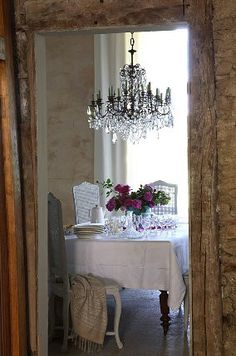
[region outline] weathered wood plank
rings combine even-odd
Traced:
[[[0,83],[0,242],[1,246],[0,251],[0,311],[1,318],[0,323],[0,354],[3,355],[8,353],[11,351],[10,338],[11,327],[10,320],[10,311],[9,304],[10,294],[9,290],[8,261],[7,229],[6,219],[7,221],[6,212],[5,185],[4,172],[4,163],[2,151],[3,151],[2,134],[2,120],[4,119],[3,114],[3,102],[2,83]],[[4,70],[4,65],[0,61],[0,78],[4,77],[3,76]]]
[[[182,0],[163,0],[157,1],[153,0],[149,1],[137,1],[133,0],[125,1],[116,1],[108,0],[104,1],[92,0],[73,0],[69,2],[62,0],[57,1],[43,0],[39,1],[27,0],[24,5],[24,20],[31,29],[41,31],[42,29],[50,31],[55,30],[74,30],[95,27],[109,27],[143,25],[152,25],[156,23],[160,25],[163,23],[171,23],[182,20],[183,22],[183,4]],[[17,17],[19,26],[23,16],[19,15]]]
[[[220,235],[220,256],[221,260],[223,312],[223,342],[225,355],[233,355],[236,353],[235,349],[236,339],[236,177],[236,124],[235,120],[236,104],[236,73],[235,69],[236,57],[236,20],[236,1],[228,1],[226,6],[222,6],[222,2],[218,0],[214,0],[214,11],[215,15],[213,20],[214,36],[215,62],[216,84],[217,134],[218,158],[218,194],[219,198],[218,202]]]
[[[6,60],[0,62],[0,93],[2,104],[0,129],[1,131],[1,193],[4,189],[5,198],[1,200],[1,223],[2,229],[5,225],[5,231],[1,230],[0,238],[1,254],[1,268],[0,272],[1,288],[1,300],[7,300],[7,304],[0,314],[2,326],[1,329],[1,334],[5,334],[8,340],[1,344],[1,350],[3,355],[8,355],[17,356],[26,355],[27,349],[26,295],[25,280],[24,236],[22,226],[22,210],[21,189],[19,159],[16,116],[15,79],[13,56],[13,38],[12,27],[13,23],[11,2],[0,1],[0,6],[3,10],[0,22],[2,27],[0,32],[4,35],[6,52]]]
[[[21,111],[20,136],[20,141],[22,157],[22,170],[24,190],[24,219],[26,239],[27,269],[28,292],[29,314],[30,348],[32,352],[37,350],[37,212],[36,208],[37,204],[37,187],[36,189],[37,180],[31,178],[37,176],[36,169],[36,129],[35,127],[36,123],[33,117],[35,91],[34,84],[34,69],[35,65],[34,60],[34,42],[32,33],[17,32],[18,56],[19,60],[18,73],[19,86],[21,95],[20,99]],[[32,69],[28,72],[29,67]],[[30,95],[30,89],[32,96]]]
[[[190,215],[191,255],[192,305],[192,324],[193,330],[192,335],[193,355],[222,355],[222,329],[219,261],[218,230],[216,209],[217,205],[217,158],[216,135],[216,118],[214,102],[215,96],[215,90],[213,39],[211,23],[212,13],[212,1],[197,0],[192,2],[190,12],[191,23],[190,33],[192,92],[190,99],[189,134],[189,158],[190,180]]]
[[[0,313],[1,317],[0,324],[0,353],[1,355],[11,350],[10,341],[10,314],[9,301],[10,295],[9,291],[8,268],[8,259],[7,236],[7,226],[5,188],[4,165],[3,148],[2,125],[2,121],[5,116],[5,105],[4,101],[5,89],[3,86],[2,78],[4,77],[5,71],[5,63],[0,60],[0,247],[1,245],[0,252]],[[0,36],[5,37],[3,9],[3,4],[0,0]]]

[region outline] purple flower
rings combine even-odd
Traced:
[[[120,192],[120,191],[122,187],[122,185],[121,184],[117,184],[114,189],[116,190],[114,191]]]
[[[138,199],[134,199],[136,200],[133,200],[133,204],[132,202],[133,208],[137,209],[141,209],[142,205],[142,201]]]
[[[112,198],[107,202],[106,207],[108,210],[109,211],[111,211],[115,209],[116,207],[116,201],[114,197]]]
[[[120,194],[118,198],[117,198],[119,202],[120,205],[123,206],[126,199],[126,197],[121,195]]]
[[[114,189],[116,189],[114,190],[121,194],[125,194],[129,193],[130,189],[130,186],[128,185],[123,185],[120,184],[116,185]]]
[[[133,200],[131,199],[126,199],[124,202],[124,206],[128,208],[131,207],[133,207]]]
[[[145,192],[144,197],[143,197],[145,201],[149,202],[152,201],[152,193],[150,191],[146,191],[148,192]]]
[[[155,206],[155,203],[152,201],[149,202],[149,207],[152,208]]]

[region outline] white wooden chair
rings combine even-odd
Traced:
[[[157,206],[153,208],[155,213],[159,215],[176,215],[177,213],[177,200],[178,186],[175,184],[165,182],[161,180],[159,180],[149,184],[148,185],[157,190],[159,190],[163,191],[169,195],[171,199],[167,205],[163,205]]]
[[[64,331],[62,348],[63,352],[67,350],[69,323],[70,295],[70,286],[69,277],[67,269],[67,263],[65,241],[63,226],[61,202],[50,192],[48,195],[48,237],[49,259],[49,289],[50,293],[49,298],[51,307],[54,307],[54,296],[60,296],[63,300],[63,329]],[[119,325],[121,313],[121,309],[120,288],[119,284],[112,280],[98,277],[104,281],[106,295],[110,295],[114,298],[115,304],[114,331],[106,331],[106,335],[114,335],[118,347],[120,350],[123,346],[119,336]],[[54,318],[52,318],[52,329],[54,326]]]
[[[84,182],[78,185],[77,185],[72,188],[73,197],[75,212],[75,220],[76,224],[78,224],[90,221],[90,213],[91,209],[100,203],[99,200],[99,189],[98,185],[89,183],[88,182]]]

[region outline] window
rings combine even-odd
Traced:
[[[127,145],[127,182],[135,189],[141,184],[150,183],[159,179],[171,183],[178,184],[178,214],[184,217],[188,217],[188,187],[187,142],[187,109],[188,111],[187,98],[188,64],[188,29],[177,29],[179,30],[167,31],[149,32],[135,33],[135,40],[137,52],[133,62],[138,63],[147,70],[147,81],[151,82],[153,91],[157,86],[163,93],[168,86],[171,88],[173,113],[174,117],[174,128],[166,128],[160,131],[159,135],[155,132],[150,132],[147,138],[136,145],[129,143]],[[126,46],[128,51],[130,34],[126,34]],[[127,52],[127,63],[130,59]]]

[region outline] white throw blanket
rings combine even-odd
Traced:
[[[107,314],[106,293],[104,285],[101,280],[91,275],[76,275],[71,278],[71,310],[73,330],[76,345],[84,352],[98,351],[102,348],[104,340],[107,324]]]

